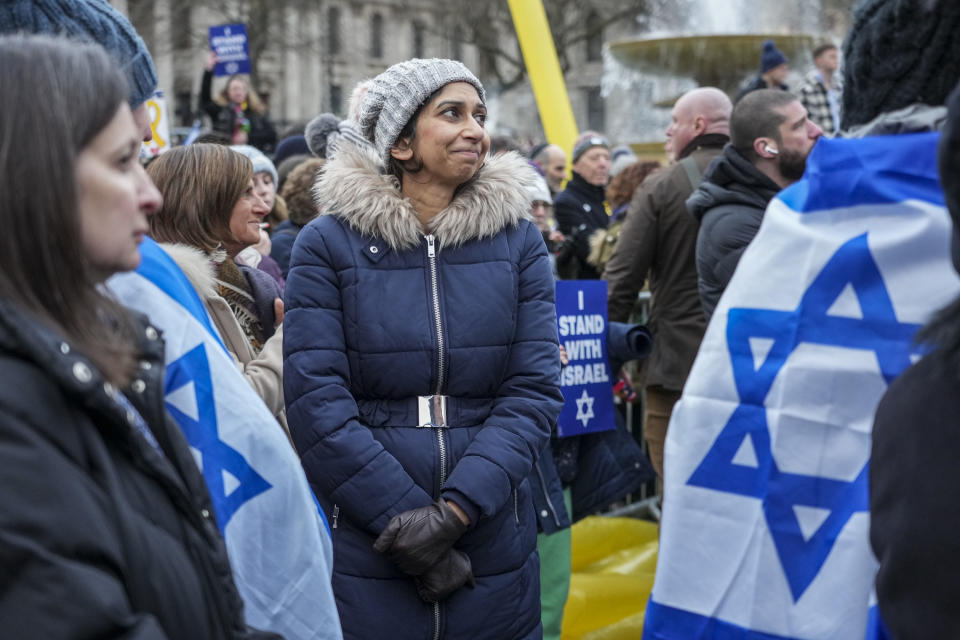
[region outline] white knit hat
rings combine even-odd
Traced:
[[[272,161],[264,154],[259,150],[249,145],[231,145],[230,149],[250,159],[253,165],[254,174],[265,172],[270,174],[273,180],[274,185],[278,185],[278,173]]]
[[[546,203],[552,205],[553,201],[546,181],[541,176],[537,175],[535,180],[528,183],[526,188],[531,197],[532,201],[541,201]]]
[[[481,83],[468,68],[458,61],[434,58],[430,59],[411,59],[392,66],[372,80],[361,107],[358,120],[363,136],[371,141],[386,167],[389,161],[391,149],[403,129],[417,111],[435,91],[453,82],[467,82],[477,89],[481,101],[485,100],[485,93]]]

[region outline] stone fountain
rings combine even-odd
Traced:
[[[787,84],[796,88],[802,80],[801,74],[811,67],[810,53],[820,31],[820,0],[796,0],[790,3],[770,0],[676,0],[674,16],[661,24],[652,24],[652,30],[637,37],[610,42],[605,50],[603,92],[608,104],[608,130],[616,133],[618,140],[656,140],[656,142],[633,144],[638,152],[648,156],[662,154],[663,133],[669,122],[670,107],[679,95],[698,86],[716,86],[733,96],[742,84],[758,71],[763,40],[771,39],[788,58],[794,72]]]
[[[655,75],[690,77],[698,86],[715,86],[731,94],[735,93],[745,76],[757,72],[763,41],[770,39],[791,60],[797,61],[806,58],[813,47],[814,36],[807,34],[766,34],[713,34],[643,38],[618,41],[609,44],[610,52],[614,59],[625,66]]]

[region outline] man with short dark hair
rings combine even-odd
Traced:
[[[759,90],[747,95],[734,107],[730,123],[731,141],[708,170],[699,188],[687,201],[687,209],[700,223],[696,252],[699,291],[704,313],[708,320],[735,270],[741,255],[756,234],[768,203],[779,191],[803,177],[807,157],[823,131],[808,118],[806,110],[793,95],[779,90]]]
[[[760,68],[758,75],[738,93],[735,103],[740,101],[743,97],[754,91],[764,89],[777,89],[785,91],[789,90],[785,82],[789,72],[788,59],[776,46],[772,40],[768,40],[763,43]]]
[[[828,42],[815,48],[813,54],[815,69],[809,73],[800,89],[799,96],[802,105],[807,109],[809,118],[819,126],[827,136],[835,134],[840,129],[840,84],[834,76],[839,66],[839,54],[836,45]]]

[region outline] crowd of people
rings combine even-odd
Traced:
[[[785,85],[789,62],[772,41],[763,44],[759,72],[733,101],[717,87],[697,87],[676,100],[665,136],[666,163],[641,158],[600,131],[584,131],[569,149],[545,142],[526,150],[506,139],[492,149],[484,84],[460,61],[438,59],[401,61],[355,88],[346,119],[327,113],[281,141],[248,78],[232,75],[214,97],[212,53],[203,72],[200,101],[211,128],[200,140],[141,163],[140,144],[151,137],[145,104],[158,82],[149,51],[126,19],[103,0],[0,2],[0,208],[7,230],[0,255],[0,371],[0,478],[7,489],[0,514],[0,621],[15,637],[272,638],[282,633],[248,626],[248,574],[231,555],[194,447],[164,401],[172,390],[164,353],[175,340],[149,315],[129,309],[110,279],[140,267],[142,244],[156,242],[177,281],[246,381],[244,401],[273,416],[261,429],[283,438],[302,464],[288,473],[305,478],[332,549],[332,564],[315,607],[328,609],[325,627],[303,631],[309,638],[559,638],[570,578],[570,523],[609,507],[664,471],[664,443],[672,414],[715,308],[776,194],[803,178],[808,154],[823,135],[886,134],[947,127],[942,144],[942,180],[953,219],[960,215],[955,184],[960,93],[943,109],[960,76],[957,57],[944,42],[939,66],[915,64],[900,76],[874,70],[882,29],[906,10],[907,0],[863,0],[845,49],[842,85],[837,45],[827,42],[813,50],[813,69],[795,94]],[[633,400],[626,361],[642,360],[644,451],[618,412],[615,430],[560,439],[556,423],[564,401],[559,382],[566,355],[558,340],[554,292],[556,279],[604,279],[608,287],[610,357],[623,401]],[[941,401],[955,388],[956,310],[950,307],[926,331],[935,353],[906,377],[878,414],[879,454],[887,454],[910,421],[945,425],[953,408],[933,402],[925,385],[935,379]],[[888,534],[873,539],[881,562],[880,603],[897,637],[912,637],[905,629],[955,617],[946,598],[939,609],[896,589],[884,569],[904,562]],[[902,528],[906,497],[877,479],[877,513]],[[960,27],[957,10],[949,0],[926,0],[917,20]],[[653,296],[641,327],[638,294],[646,288]],[[264,548],[284,524],[263,526]]]

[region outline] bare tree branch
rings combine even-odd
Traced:
[[[484,2],[473,0],[449,0],[446,14],[439,22],[459,26],[465,42],[476,47],[480,60],[480,73],[495,80],[498,89],[506,90],[522,83],[526,77],[526,71],[506,0],[491,0]],[[635,21],[648,15],[652,9],[666,4],[668,0],[553,0],[544,5],[561,68],[565,74],[571,67],[571,47],[600,36],[606,28],[620,21]]]

